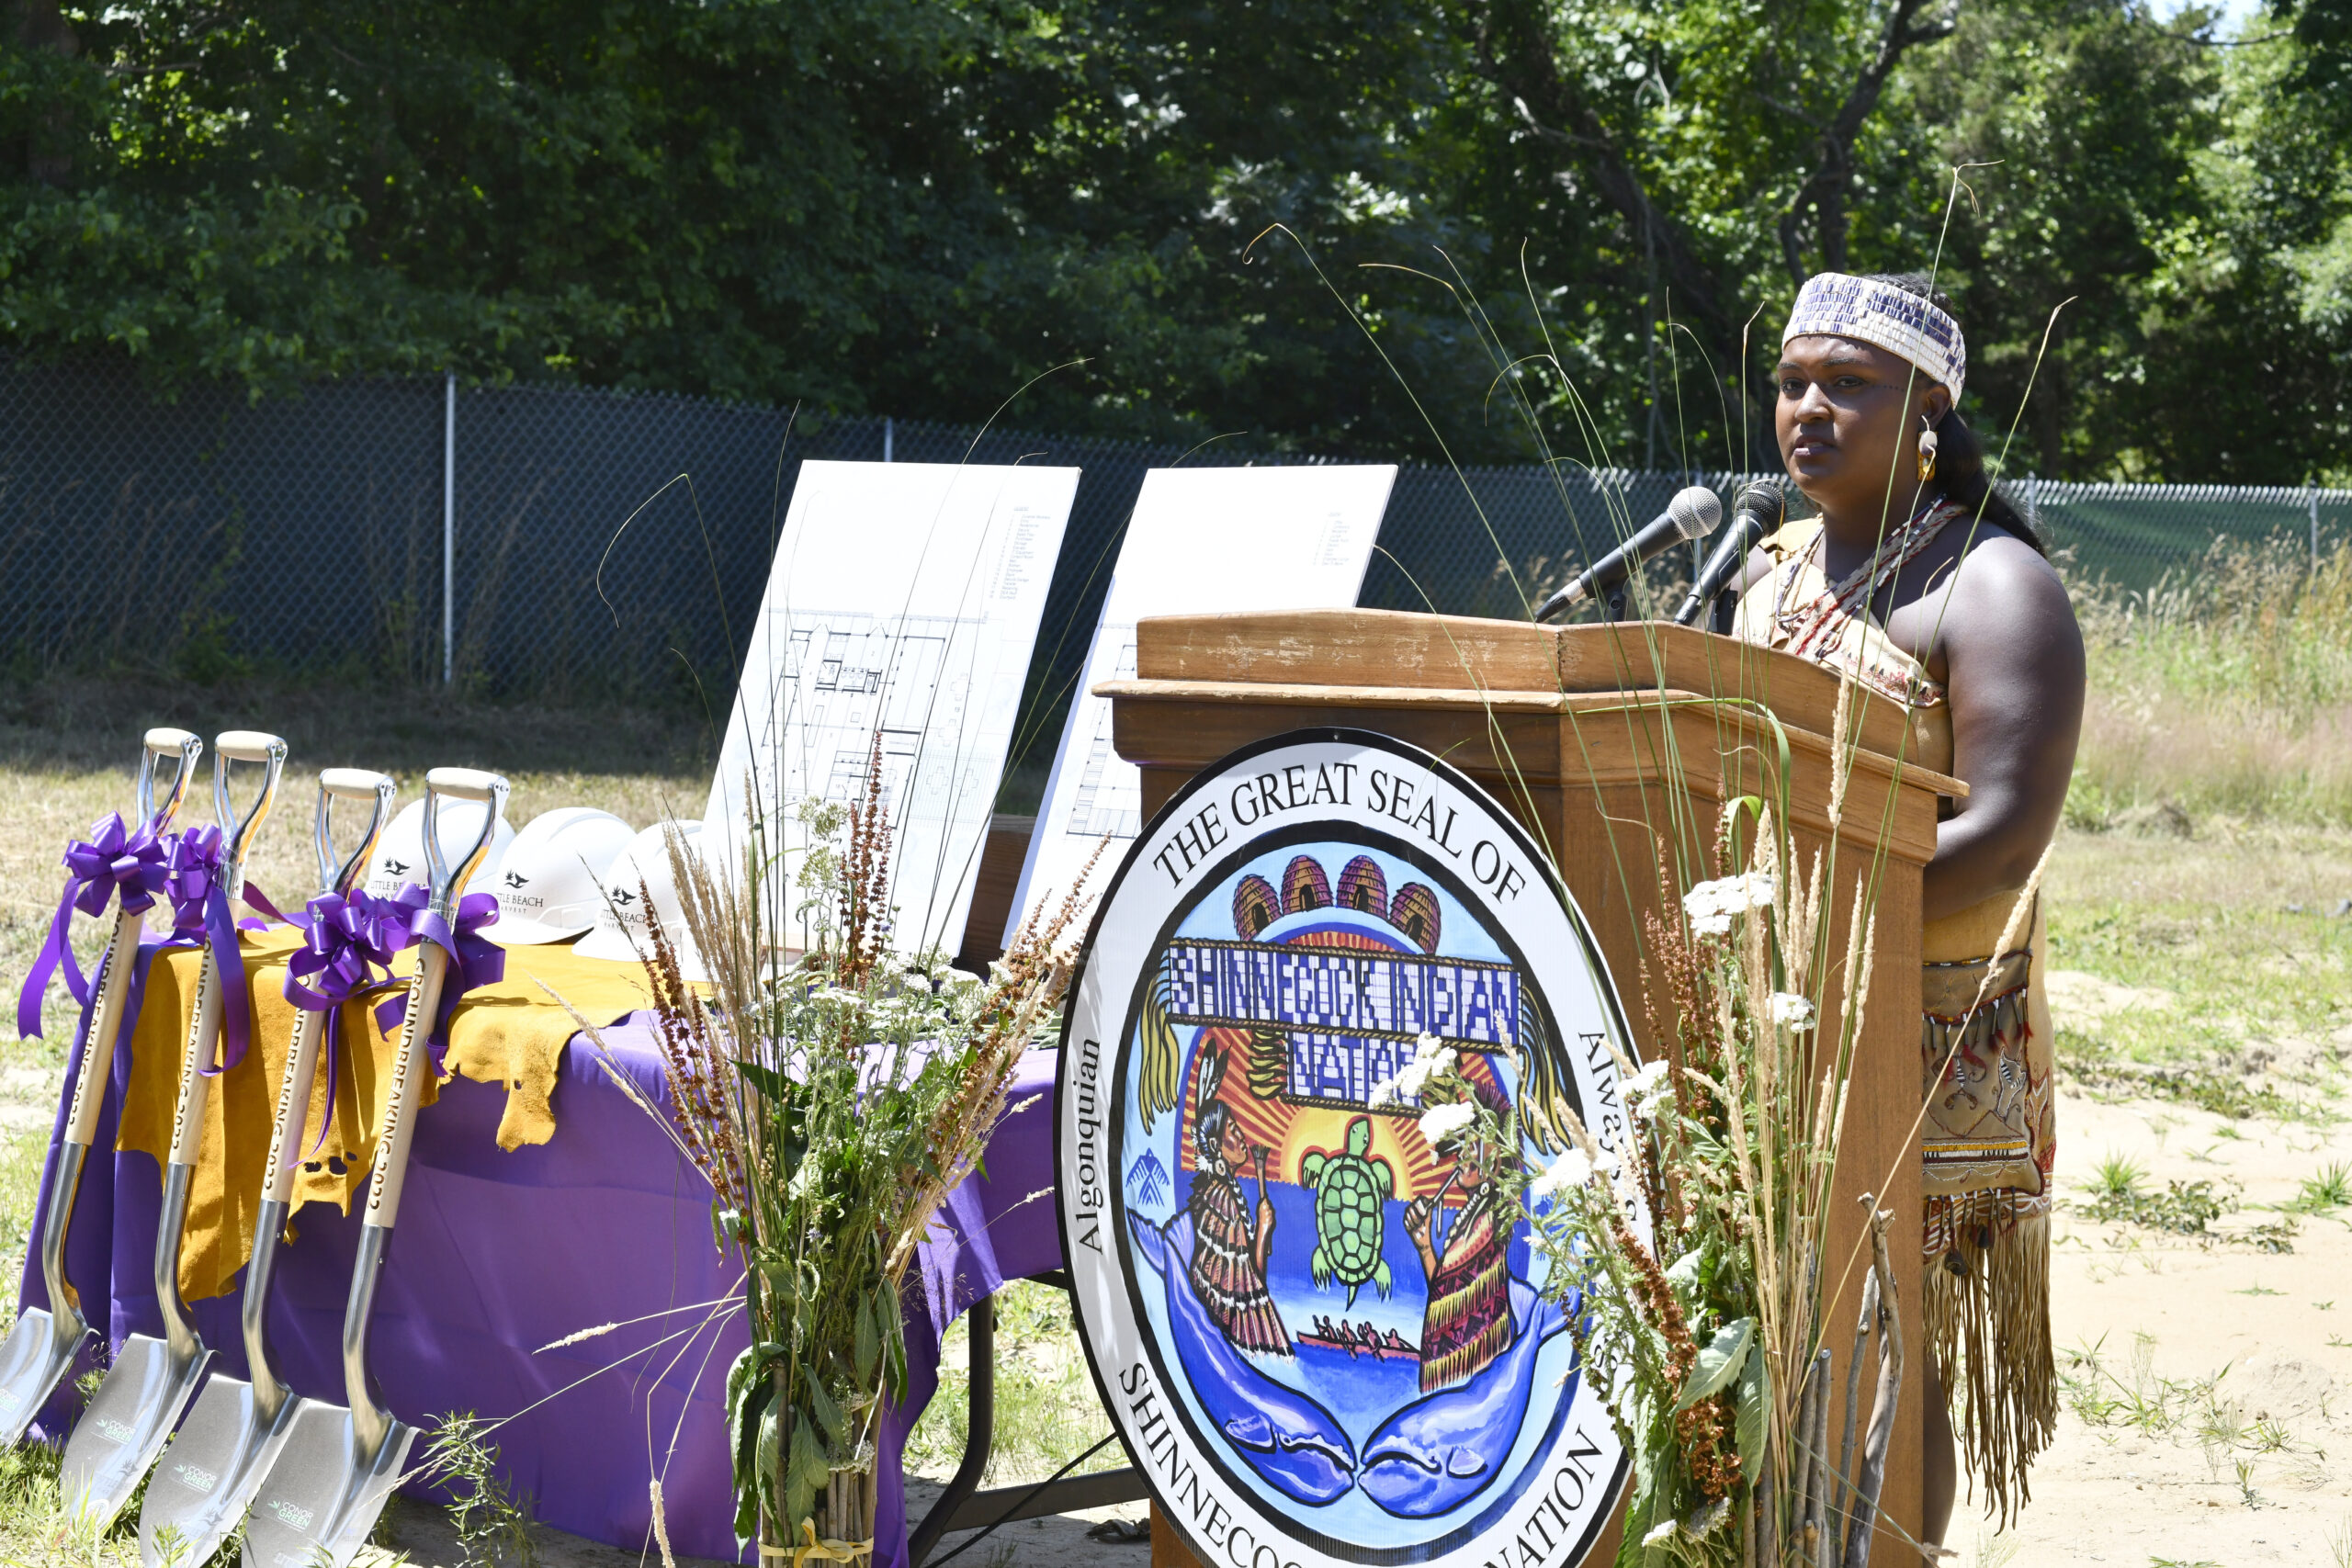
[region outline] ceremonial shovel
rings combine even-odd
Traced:
[[[435,1022],[449,955],[438,942],[424,942],[410,993],[344,1325],[343,1360],[348,1409],[306,1401],[248,1519],[243,1554],[245,1568],[345,1568],[361,1547],[401,1474],[416,1433],[379,1404],[366,1363],[366,1342],[372,1301],[401,1198],[413,1122],[418,1064]],[[486,857],[503,814],[509,784],[498,775],[467,769],[435,769],[427,775],[422,838],[433,914],[453,928],[463,888]],[[489,805],[478,840],[454,872],[441,857],[437,813],[443,796]]]
[[[16,1443],[74,1362],[91,1329],[82,1314],[77,1294],[64,1273],[64,1247],[85,1161],[93,1142],[125,1005],[142,916],[119,911],[95,984],[93,1011],[85,1039],[62,1140],[57,1150],[47,1199],[40,1258],[49,1306],[25,1309],[0,1349],[0,1445]],[[160,835],[167,828],[187,795],[203,742],[186,731],[160,727],[146,733],[138,778],[137,800],[142,824]],[[167,754],[178,759],[169,795],[159,811],[153,798],[157,758]]]
[[[206,1383],[148,1488],[141,1515],[140,1543],[143,1568],[187,1567],[208,1562],[244,1514],[284,1447],[300,1411],[317,1406],[294,1393],[277,1374],[268,1344],[266,1319],[271,1277],[301,1157],[300,1148],[327,1012],[307,1008],[300,1010],[275,1117],[267,1173],[243,1289],[242,1324],[251,1382],[215,1373]],[[322,890],[348,897],[361,880],[389,818],[397,784],[381,774],[356,769],[328,769],[321,776],[313,837]],[[373,800],[373,813],[356,850],[337,867],[331,830],[334,799]]]
[[[200,1141],[224,1007],[222,954],[209,937],[205,945],[164,1183],[153,1263],[153,1280],[165,1337],[135,1335],[127,1339],[67,1442],[60,1471],[61,1494],[78,1518],[96,1530],[108,1526],[155,1461],[202,1377],[212,1355],[189,1320],[178,1289],[178,1262],[191,1182]],[[273,805],[288,749],[282,739],[259,732],[229,731],[215,738],[215,816],[226,834],[235,819],[227,783],[232,761],[260,762],[265,772],[260,794],[228,841],[222,858],[221,886],[231,899],[239,896],[252,843]]]

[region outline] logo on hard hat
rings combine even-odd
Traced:
[[[504,873],[503,881],[509,888],[521,889],[530,880],[518,873],[511,870]]]
[[[394,876],[403,875],[411,868],[407,863],[388,857],[381,863],[385,874]]]

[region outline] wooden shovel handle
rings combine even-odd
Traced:
[[[122,1022],[141,922],[140,917],[118,910],[114,929],[96,977],[97,1002],[85,1038],[68,1113],[66,1142],[87,1148],[94,1141],[116,1043]]]
[[[168,1163],[175,1166],[193,1166],[200,1144],[209,1082],[204,1071],[215,1063],[223,1009],[220,971],[209,944],[202,950],[197,1000],[186,1045]]]
[[[290,1201],[300,1162],[300,1145],[304,1133],[321,1045],[328,1015],[320,1010],[298,1010],[289,1051],[275,1113],[264,1199],[283,1204]]]
[[[413,1134],[419,1073],[427,1059],[423,1042],[431,1030],[447,971],[447,953],[436,944],[426,944],[422,951],[417,975],[412,986],[394,1062],[393,1077],[383,1131],[377,1148],[365,1223],[387,1230],[394,1225],[404,1184],[409,1143]]]

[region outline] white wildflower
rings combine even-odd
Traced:
[[[1678,1521],[1670,1518],[1652,1528],[1643,1538],[1643,1546],[1647,1547],[1661,1545],[1672,1540],[1679,1528]]]
[[[1637,1121],[1646,1122],[1654,1119],[1660,1109],[1671,1103],[1673,1097],[1671,1089],[1661,1089],[1636,1101],[1634,1106],[1634,1115]]]
[[[1616,1153],[1604,1149],[1590,1161],[1593,1170],[1605,1177],[1614,1177],[1622,1168],[1622,1162]]]
[[[1530,1183],[1529,1191],[1535,1199],[1548,1198],[1585,1185],[1592,1175],[1592,1164],[1581,1151],[1571,1147]]]
[[[1776,897],[1777,886],[1773,877],[1764,873],[1750,873],[1737,876],[1704,882],[1695,885],[1685,896],[1682,903],[1693,931],[1700,936],[1721,936],[1728,934],[1731,918],[1752,908],[1769,908]]]
[[[1723,895],[1729,883],[1723,881],[1706,881],[1694,885],[1685,895],[1682,901],[1686,913],[1695,920],[1723,912],[1725,907]]]
[[[1432,1034],[1423,1033],[1416,1043],[1412,1057],[1401,1066],[1394,1077],[1384,1080],[1374,1089],[1373,1103],[1376,1105],[1419,1099],[1431,1080],[1454,1072],[1458,1064],[1458,1052]]]
[[[1424,1138],[1432,1147],[1466,1127],[1476,1120],[1476,1109],[1467,1102],[1454,1102],[1432,1107],[1423,1111],[1419,1120],[1419,1129]]]
[[[1776,1025],[1794,1031],[1801,1031],[1810,1028],[1815,1021],[1815,1010],[1809,999],[1799,994],[1775,991],[1770,998],[1768,1006],[1771,1020]]]
[[[1656,1092],[1663,1083],[1670,1069],[1670,1065],[1665,1058],[1656,1058],[1644,1064],[1628,1083],[1627,1092],[1635,1095],[1647,1095]]]

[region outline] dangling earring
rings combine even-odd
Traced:
[[[1935,477],[1939,440],[1936,431],[1927,416],[1922,415],[1923,429],[1918,441],[1917,470],[1919,481],[1924,485]]]

